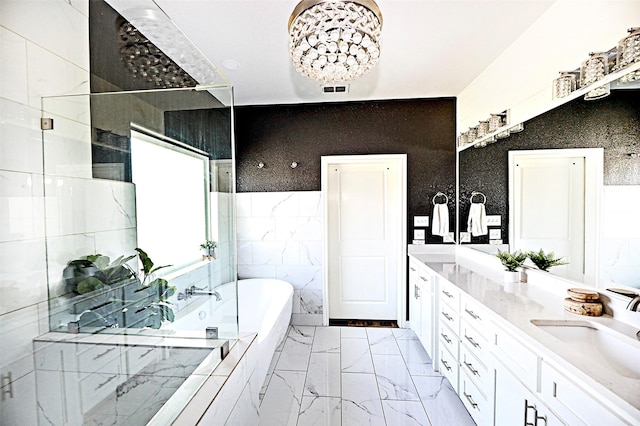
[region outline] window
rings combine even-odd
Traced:
[[[132,131],[131,146],[132,179],[135,186],[136,202],[137,236],[138,247],[146,251],[156,265],[173,265],[177,267],[192,263],[199,258],[199,245],[207,238],[209,226],[208,220],[209,198],[209,162],[207,157],[179,146],[139,132]]]

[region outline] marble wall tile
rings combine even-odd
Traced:
[[[2,77],[0,80],[0,97],[25,105],[28,103],[27,57],[26,40],[18,35],[1,27],[0,28],[0,48],[3,58],[11,58],[11,60],[2,60],[0,63],[0,74]]]
[[[306,290],[321,290],[323,282],[322,279],[322,270],[320,266],[312,265],[288,265],[284,266],[276,266],[276,278],[287,281],[292,284],[295,289]]]
[[[33,370],[32,345],[32,339],[38,335],[39,331],[38,309],[36,304],[0,316],[0,330],[2,330],[2,349],[0,352],[0,365],[3,369],[3,374],[12,373],[12,377],[16,379],[25,375]]]
[[[254,373],[249,380],[238,399],[225,424],[234,425],[258,425],[260,417],[259,411],[258,390],[259,387],[255,383],[254,377],[258,375]]]
[[[253,218],[238,217],[236,222],[237,230],[237,241],[242,242],[246,241],[257,242],[275,240],[275,220],[271,218],[251,217]]]
[[[43,131],[44,143],[44,162],[45,174],[52,176],[65,176],[92,179],[91,140],[91,129],[89,125],[80,123],[61,117],[56,117],[54,120],[54,129],[51,131]]]
[[[43,168],[42,159],[42,132],[39,127],[40,117],[40,111],[20,103],[0,98],[0,170],[8,170],[32,173],[42,173]],[[0,85],[6,85],[3,71]],[[5,60],[0,66],[4,66]]]
[[[297,194],[299,199],[300,211],[300,216],[305,217],[323,217],[323,211],[322,196],[320,191],[305,191],[303,192],[298,192]]]
[[[300,253],[300,248],[298,243],[294,241],[268,241],[264,242],[252,242],[252,260],[254,265],[296,265],[299,263]]]
[[[260,410],[260,423],[266,425],[290,425],[295,426],[297,422],[303,390],[305,377],[305,371],[282,371],[277,369],[274,373],[269,386],[263,400]]]
[[[82,68],[74,64],[63,59],[38,45],[28,42],[27,47],[28,72],[29,90],[29,105],[35,108],[41,108],[42,97],[89,93],[89,75],[88,68]],[[59,112],[54,110],[55,113]]]
[[[81,8],[72,8],[67,1],[50,1],[40,2],[17,0],[3,0],[0,11],[2,18],[2,25],[25,38],[62,57],[88,70],[89,66],[88,31],[88,24],[87,13],[82,12]]]
[[[44,238],[44,212],[43,179],[41,175],[6,171],[0,171],[0,242],[36,239]]]
[[[321,326],[323,323],[323,314],[292,314],[291,323],[292,325],[303,326]]]
[[[2,297],[0,297],[0,315],[47,300],[48,293],[47,280],[47,269],[45,245],[44,239],[35,239],[0,243],[0,287],[2,291]]]
[[[251,198],[251,215],[254,217],[296,217],[300,215],[299,200],[295,192],[262,192],[260,193],[252,193]]]
[[[244,265],[238,264],[238,279],[257,278],[276,278],[276,266],[272,265]]]
[[[300,290],[300,313],[311,314],[323,314],[323,307],[322,290],[308,290]]]
[[[242,218],[248,217],[252,217],[251,210],[251,199],[252,193],[235,193],[236,213],[237,218],[244,217]]]

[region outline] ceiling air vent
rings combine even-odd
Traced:
[[[326,94],[339,93],[348,93],[349,91],[349,85],[347,84],[341,84],[337,85],[333,84],[331,85],[323,85],[321,86],[322,90],[322,92]]]

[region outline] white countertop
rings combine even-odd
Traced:
[[[637,329],[625,323],[614,320],[611,316],[589,317],[572,314],[564,310],[563,301],[566,296],[526,283],[505,286],[503,282],[503,272],[499,267],[495,268],[496,257],[487,255],[486,262],[479,263],[466,257],[447,247],[445,253],[422,249],[409,251],[409,255],[426,265],[440,276],[458,287],[464,292],[495,313],[496,324],[524,338],[543,358],[556,363],[577,379],[583,382],[604,402],[603,396],[622,409],[632,418],[640,420],[640,377],[626,377],[617,373],[612,366],[595,351],[585,351],[577,352],[568,345],[532,323],[533,319],[554,320],[578,320],[598,322],[632,338],[640,350],[640,342],[636,337]]]

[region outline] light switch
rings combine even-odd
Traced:
[[[415,229],[414,232],[414,240],[424,240],[425,238],[425,230],[423,229]]]
[[[414,216],[414,227],[428,227],[429,225],[429,216]]]
[[[454,232],[449,232],[445,237],[444,235],[443,242],[447,243],[451,243],[455,242],[454,236],[455,236]]]
[[[471,242],[471,236],[470,232],[460,232],[460,242],[463,243],[467,243]]]
[[[487,226],[501,226],[501,215],[488,215],[487,214],[486,219]]]
[[[501,229],[490,229],[489,232],[489,239],[492,240],[501,239]]]

